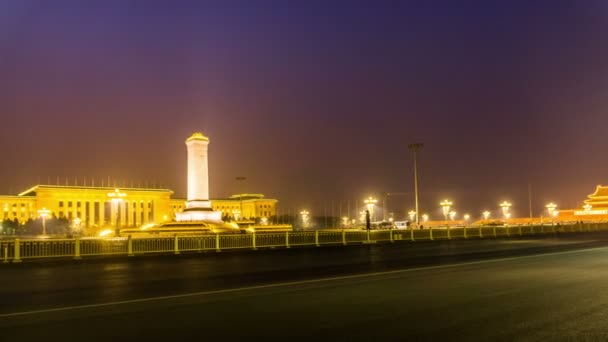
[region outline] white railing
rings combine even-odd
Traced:
[[[608,223],[576,223],[559,225],[505,226],[488,226],[420,229],[395,230],[349,231],[345,230],[268,233],[234,234],[225,235],[217,234],[190,236],[152,237],[83,238],[67,239],[24,239],[0,240],[0,258],[3,263],[20,262],[24,259],[67,257],[78,259],[88,256],[114,255],[129,256],[157,253],[175,253],[200,251],[218,251],[232,249],[250,249],[301,246],[340,245],[383,242],[483,238],[503,238],[533,235],[598,231],[608,230]]]

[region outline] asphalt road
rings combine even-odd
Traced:
[[[211,340],[334,340],[344,341],[397,340],[526,341],[567,340],[608,341],[608,235],[604,234],[585,234],[553,238],[442,241],[302,249],[211,253],[126,259],[106,259],[0,265],[0,341],[66,341]]]

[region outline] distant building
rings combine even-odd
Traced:
[[[146,224],[170,221],[174,219],[175,213],[184,211],[186,199],[172,199],[173,191],[168,189],[124,188],[116,189],[111,187],[44,185],[37,185],[15,196],[0,196],[0,218],[13,220],[17,219],[22,224],[29,220],[38,218],[38,210],[45,208],[49,210],[52,217],[65,218],[71,221],[77,218],[81,220],[81,225],[86,228],[107,227],[115,227],[118,221],[121,227],[138,227]],[[265,198],[262,194],[243,194],[232,196],[226,199],[212,199],[211,203],[213,210],[221,211],[227,217],[246,219],[254,219],[276,215],[277,200]],[[122,195],[119,200],[113,200],[112,194],[118,191]]]

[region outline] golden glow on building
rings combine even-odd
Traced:
[[[172,199],[173,191],[168,189],[125,188],[82,186],[37,185],[15,196],[0,196],[0,219],[18,220],[22,225],[29,220],[38,218],[38,210],[45,208],[49,210],[51,218],[65,218],[72,221],[78,217],[82,227],[92,233],[100,231],[104,228],[115,227],[119,223],[120,228],[139,227],[149,224],[165,222],[174,220],[176,212],[185,210],[186,199]],[[225,217],[234,218],[234,214],[238,211],[242,219],[253,219],[276,216],[277,200],[264,198],[262,194],[243,194],[224,199],[210,200],[213,210],[221,211]],[[109,195],[118,192],[125,195],[118,201],[113,201],[114,197]]]

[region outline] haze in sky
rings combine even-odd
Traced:
[[[608,6],[605,1],[378,1],[51,1],[8,0],[0,2],[0,142],[3,150],[0,171],[0,193],[14,194],[40,182],[79,182],[111,178],[119,184],[154,184],[173,189],[178,197],[186,194],[186,159],[184,139],[197,130],[211,137],[210,156],[211,196],[222,197],[245,190],[279,199],[283,208],[321,208],[331,201],[361,200],[370,195],[413,191],[412,159],[406,145],[415,141],[426,144],[420,156],[422,210],[436,212],[441,199],[450,196],[457,210],[479,213],[509,198],[517,215],[528,213],[528,184],[532,184],[534,212],[539,213],[547,201],[555,201],[563,207],[576,207],[599,184],[608,184],[608,146],[605,142],[608,101]],[[413,196],[394,196],[391,211],[403,212],[413,206]],[[234,179],[240,175],[248,178],[242,188]]]

